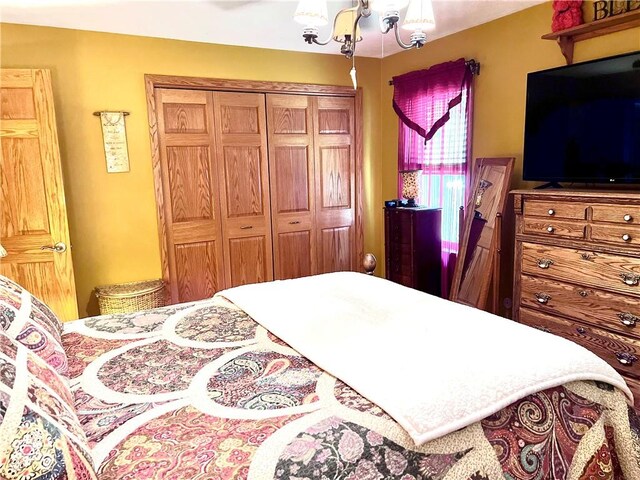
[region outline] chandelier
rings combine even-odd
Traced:
[[[318,27],[328,24],[327,0],[300,0],[293,19],[304,26],[303,39],[310,44],[326,45],[332,40],[341,44],[341,53],[350,58],[354,56],[357,42],[362,40],[359,24],[361,19],[369,17],[374,10],[380,14],[380,30],[385,35],[393,29],[398,45],[404,49],[421,48],[426,42],[426,31],[435,29],[435,23],[432,4],[431,0],[357,0],[358,5],[340,10],[334,19],[332,34],[325,40],[318,40]],[[412,31],[409,43],[405,43],[402,39],[398,28],[400,17],[400,10],[408,6],[401,28],[407,30]]]

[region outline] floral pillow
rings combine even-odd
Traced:
[[[66,355],[63,349],[61,340],[62,324],[53,312],[45,304],[15,282],[0,275],[0,330],[4,330],[9,337],[21,343],[42,358],[60,374],[66,375],[68,370],[68,363]]]
[[[43,360],[23,346],[11,340],[4,332],[0,331],[0,478],[9,480],[26,479],[64,480],[71,479],[96,479],[86,438],[74,409],[72,396],[65,380]]]

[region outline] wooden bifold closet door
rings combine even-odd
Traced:
[[[341,97],[155,88],[155,112],[157,116],[160,183],[156,178],[163,261],[173,303],[205,298],[224,288],[276,279],[295,278],[318,273],[356,269],[355,111],[353,97]]]

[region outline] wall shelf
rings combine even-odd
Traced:
[[[640,9],[583,24],[563,30],[544,35],[540,38],[547,40],[556,40],[568,64],[573,63],[573,57],[574,43],[580,41],[599,36],[615,32],[640,26]]]

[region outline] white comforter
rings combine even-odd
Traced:
[[[407,431],[418,445],[476,422],[529,394],[572,381],[589,379],[607,382],[621,389],[632,399],[632,395],[621,376],[599,357],[572,342],[467,306],[457,304],[381,279],[357,273],[342,272],[297,279],[242,286],[219,292],[300,353],[380,406]]]

